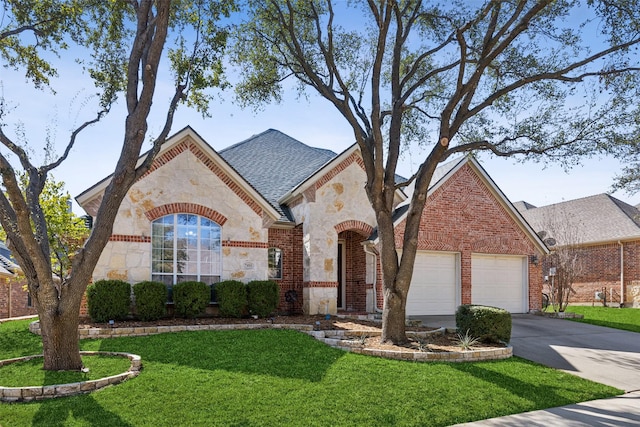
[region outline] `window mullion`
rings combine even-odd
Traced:
[[[197,280],[200,281],[201,279],[201,224],[202,218],[198,216],[197,220],[196,231],[197,259],[196,268]]]
[[[173,284],[177,283],[177,278],[178,266],[177,262],[178,254],[178,247],[177,243],[178,239],[178,227],[177,214],[174,214],[173,217],[174,230],[173,237],[173,258],[172,262],[173,266],[172,270],[173,280]]]

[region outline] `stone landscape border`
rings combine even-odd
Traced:
[[[112,385],[118,384],[126,380],[138,376],[142,367],[141,356],[133,354],[120,352],[86,351],[81,351],[80,354],[85,356],[98,355],[103,355],[121,357],[125,357],[129,359],[131,363],[129,369],[123,373],[95,380],[90,380],[73,383],[54,385],[20,387],[8,387],[0,386],[0,402],[24,402],[76,395],[87,393]],[[14,363],[28,361],[37,358],[43,358],[42,354],[38,355],[33,355],[0,361],[0,367]]]

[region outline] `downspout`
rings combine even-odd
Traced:
[[[622,242],[618,240],[618,244],[620,245],[620,307],[623,307],[624,303],[624,247]]]
[[[382,313],[380,312],[384,311],[378,308],[377,299],[377,268],[378,258],[376,253],[370,250],[370,244],[365,243],[363,246],[365,253],[373,256],[375,261],[374,260],[373,273],[373,291],[374,307],[374,311],[378,313]]]
[[[12,282],[6,279],[5,280],[8,285],[8,318],[11,318],[12,316]]]

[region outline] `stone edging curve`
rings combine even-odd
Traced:
[[[464,362],[498,360],[510,358],[513,354],[512,346],[508,345],[502,348],[453,351],[432,352],[426,351],[421,352],[411,351],[403,351],[365,348],[358,342],[358,337],[365,336],[380,336],[380,331],[311,331],[307,333],[330,346],[346,351],[360,354],[391,359],[421,362],[441,361],[444,362]],[[423,337],[434,334],[443,334],[447,332],[447,328],[440,328],[436,330],[425,332],[407,332],[407,336],[419,337]]]
[[[138,355],[120,352],[80,351],[80,355],[107,355],[112,356],[127,357],[131,363],[129,369],[123,373],[95,380],[91,380],[73,383],[43,386],[11,387],[0,386],[0,402],[23,402],[69,396],[87,393],[112,385],[118,384],[126,380],[138,376],[142,367],[141,357]],[[42,358],[43,354],[39,354],[0,361],[0,367],[13,363],[26,361],[38,358]]]
[[[371,336],[380,334],[380,332],[372,331],[349,331],[346,335],[344,331],[316,331],[313,326],[300,324],[279,324],[266,323],[262,324],[227,324],[159,326],[143,327],[107,328],[79,328],[79,339],[141,336],[172,332],[212,330],[210,331],[229,330],[250,330],[271,328],[276,329],[292,329],[307,333],[323,343],[342,350],[367,355],[394,359],[424,362],[431,361],[468,362],[474,361],[497,360],[509,358],[513,355],[511,345],[503,348],[454,352],[417,352],[369,349],[363,348],[355,341],[347,338],[365,335]],[[446,333],[445,327],[433,331],[423,332],[408,332],[408,335],[422,336],[435,333]],[[38,321],[30,323],[29,329],[32,333],[40,334]]]

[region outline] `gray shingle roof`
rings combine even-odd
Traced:
[[[533,209],[537,208],[537,207],[525,201],[517,201],[519,202],[514,202],[513,205],[518,211],[522,212],[526,210]]]
[[[221,156],[277,209],[282,213],[286,211],[278,204],[278,200],[297,185],[315,172],[322,166],[335,157],[336,153],[330,150],[310,147],[295,139],[277,130],[270,129],[218,152]]]
[[[18,268],[19,268],[12,258],[11,253],[7,247],[4,242],[0,242],[0,276],[9,276],[13,275]]]
[[[532,208],[524,210],[520,209],[522,215],[537,232],[544,231],[548,233],[547,237],[554,237],[558,245],[562,245],[571,243],[578,244],[623,240],[635,237],[640,238],[640,210],[617,199],[607,194],[600,194],[592,196],[536,208]]]

